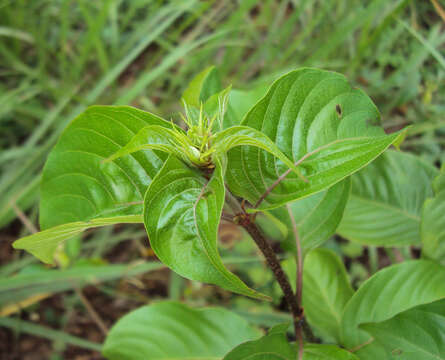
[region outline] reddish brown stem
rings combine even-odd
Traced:
[[[287,277],[283,270],[279,261],[273,249],[260,230],[254,222],[255,216],[247,213],[236,198],[226,189],[226,202],[235,214],[234,222],[242,226],[247,231],[263,254],[269,267],[272,271],[279,285],[282,290],[287,304],[292,315],[295,332],[297,340],[302,344],[303,338],[302,333],[304,333],[307,339],[312,342],[316,342],[316,338],[313,334],[311,329],[305,321],[303,314],[303,310],[301,306],[301,292],[298,298],[300,302],[297,302],[297,298],[294,293]]]
[[[300,239],[298,235],[298,229],[293,214],[289,205],[286,205],[291,221],[296,244],[297,254],[296,258],[297,262],[296,281],[296,293],[297,303],[300,309],[302,309],[302,301],[303,279],[303,261],[301,243]]]
[[[296,243],[297,253],[297,260],[296,283],[296,300],[300,315],[299,322],[298,331],[296,331],[296,338],[299,345],[298,348],[298,359],[301,360],[303,359],[304,347],[303,336],[302,332],[303,318],[304,311],[302,305],[303,276],[303,261],[302,254],[301,243],[300,239],[298,235],[298,230],[296,222],[289,204],[287,204],[286,207],[291,221]]]
[[[297,333],[300,329],[298,322],[300,315],[299,309],[289,281],[283,270],[273,249],[255,224],[249,220],[247,214],[247,219],[239,224],[249,233],[249,234],[255,242],[264,255],[267,263],[269,267],[272,271],[279,285],[283,292],[286,301],[293,318],[295,331]]]

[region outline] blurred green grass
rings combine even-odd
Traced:
[[[412,131],[419,135],[409,143],[434,161],[439,160],[443,128],[445,59],[443,23],[429,2],[412,2],[404,0],[389,2],[381,0],[363,1],[346,0],[333,2],[311,0],[293,1],[224,0],[220,1],[128,1],[108,0],[99,2],[23,0],[0,3],[1,24],[0,29],[0,172],[0,226],[6,225],[16,217],[11,208],[11,200],[22,209],[34,208],[38,195],[38,177],[48,153],[66,124],[87,106],[93,104],[131,104],[167,117],[172,116],[179,110],[179,97],[190,79],[206,66],[216,63],[225,82],[241,88],[273,79],[283,72],[302,66],[315,66],[342,72],[371,95],[381,110],[386,126],[391,127],[413,123],[419,125]]]
[[[90,104],[130,104],[168,118],[176,118],[180,107],[179,97],[191,78],[207,66],[217,65],[225,85],[232,84],[237,88],[248,88],[274,79],[284,72],[303,66],[314,66],[345,73],[354,84],[368,92],[381,110],[385,127],[390,131],[409,124],[414,125],[404,147],[433,163],[444,162],[445,125],[445,24],[430,1],[342,0],[335,1],[313,0],[214,0],[202,1],[126,0],[80,1],[60,0],[2,0],[0,6],[0,227],[6,235],[13,229],[14,235],[26,235],[30,231],[18,221],[18,209],[25,212],[32,222],[37,223],[39,176],[48,153],[67,124]],[[92,234],[88,245],[74,251],[100,258],[108,247],[125,239],[142,237],[141,230],[128,228],[123,235],[104,228]],[[2,273],[9,275],[34,261],[26,255],[14,252],[2,267]]]

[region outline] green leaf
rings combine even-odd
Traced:
[[[16,248],[26,249],[30,248],[35,255],[46,262],[52,262],[52,253],[59,243],[90,227],[107,225],[123,221],[135,222],[134,216],[142,214],[142,200],[148,185],[161,167],[166,157],[166,154],[149,151],[141,151],[108,163],[102,162],[128,143],[136,133],[146,126],[153,125],[171,128],[171,124],[152,114],[126,106],[93,106],[74,119],[64,131],[48,158],[42,175],[40,213],[40,225],[43,230],[49,230],[47,233],[26,238],[15,243]],[[63,224],[67,225],[53,229],[49,229]]]
[[[248,145],[254,147],[262,149],[279,159],[287,166],[301,176],[301,174],[292,161],[286,157],[272,141],[265,135],[261,132],[252,128],[245,126],[234,126],[217,133],[214,137],[212,147],[214,152],[219,156],[223,156],[231,149],[235,147]]]
[[[224,360],[241,360],[245,359],[258,360],[264,359],[271,360],[296,360],[296,348],[288,342],[286,335],[286,331],[289,326],[289,323],[286,324],[280,324],[270,329],[267,335],[264,336],[259,339],[242,343],[227,354],[224,358]]]
[[[195,107],[200,108],[201,104],[206,102],[208,98],[222,90],[221,82],[217,70],[214,66],[210,66],[200,73],[192,80],[187,88],[183,94],[183,99],[187,104]]]
[[[340,235],[350,240],[364,244],[380,246],[402,246],[420,243],[420,216],[422,207],[426,198],[432,195],[431,182],[433,178],[437,173],[437,169],[412,155],[394,151],[388,151],[367,167],[352,177],[352,192],[344,213],[342,221],[337,231]]]
[[[422,244],[422,255],[426,257],[440,261],[445,264],[445,199],[445,164],[441,169],[440,174],[435,179],[433,183],[434,194],[435,196],[426,200],[422,211],[420,229]]]
[[[345,305],[353,295],[353,290],[351,286],[344,266],[341,260],[335,253],[330,250],[320,248],[309,252],[306,256],[304,261],[303,280],[303,305],[306,317],[309,323],[313,328],[317,329],[321,336],[327,341],[340,342],[341,322],[342,316]]]
[[[253,328],[244,320],[230,311],[220,308],[193,309],[183,304],[174,302],[162,302],[142,307],[122,317],[109,332],[103,347],[103,355],[109,360],[142,360],[151,359],[155,360],[188,359],[212,359],[219,358],[242,342],[251,340],[259,336],[259,332]]]
[[[286,336],[286,330],[289,326],[288,322],[287,324],[280,324],[275,326],[269,330],[268,334],[257,340],[250,341],[243,343],[234,349],[224,357],[224,360],[239,360],[243,359],[260,360],[296,360],[298,345],[289,343]],[[355,355],[335,345],[307,344],[307,342],[304,346],[303,360],[331,360],[335,359],[342,360],[359,360]]]
[[[99,218],[88,221],[81,221],[62,224],[25,237],[18,240],[13,243],[13,247],[16,249],[22,249],[27,251],[43,262],[50,264],[54,264],[54,260],[53,256],[58,247],[62,242],[83,232],[87,229],[121,223],[143,223],[143,219],[141,215],[129,215],[127,216],[117,216],[106,218]]]
[[[384,358],[380,357],[379,360],[391,359],[416,360],[420,359],[425,360],[434,360],[445,359],[445,301],[442,300],[434,303],[420,306],[401,313],[390,319],[382,322],[377,323],[363,324],[360,327],[368,332],[373,337],[375,341],[385,349],[387,356]]]
[[[178,128],[174,130],[155,125],[145,127],[138,132],[131,140],[128,144],[106,159],[106,161],[111,161],[126,155],[143,150],[157,150],[172,154],[186,163],[198,156],[195,154],[197,150],[184,132]],[[295,171],[299,172],[292,162],[285,156],[269,138],[259,131],[245,126],[235,126],[214,134],[212,141],[211,151],[218,157],[224,156],[233,147],[245,145],[255,146],[265,150],[274,155]]]
[[[261,205],[261,210],[277,207],[291,201],[296,200],[326,189],[367,165],[401,137],[403,132],[386,135],[379,125],[379,113],[369,97],[360,90],[352,88],[343,75],[336,73],[307,68],[303,68],[292,72],[278,79],[272,86],[265,97],[254,106],[245,117],[241,125],[248,126],[261,131],[273,141],[287,157],[296,163],[309,182],[305,182],[291,173],[273,189]],[[252,147],[233,148],[229,153],[227,180],[230,190],[254,205],[276,180],[287,171],[287,167],[265,151]]]
[[[304,349],[304,353],[303,360],[360,360],[357,356],[335,345],[315,344],[305,344]]]
[[[396,315],[413,307],[445,298],[445,268],[435,262],[424,260],[414,260],[391,266],[378,272],[364,283],[352,297],[345,307],[342,320],[342,344],[350,349],[365,343],[369,340],[369,335],[358,327],[362,324],[373,322],[381,322],[389,319]]]
[[[309,250],[317,247],[330,238],[335,232],[342,218],[345,207],[349,196],[351,186],[350,177],[324,191],[291,203],[289,205],[296,223],[301,244],[304,250]],[[276,220],[284,223],[288,230],[287,235],[283,243],[283,248],[294,253],[296,252],[296,247],[292,224],[288,211],[286,207],[271,210],[271,214]]]
[[[106,162],[114,160],[123,156],[128,155],[143,150],[158,150],[168,154],[172,154],[184,161],[188,161],[190,159],[187,155],[186,149],[191,148],[193,145],[188,139],[182,130],[178,129],[174,130],[159,126],[153,125],[155,126],[148,126],[141,129],[127,144],[105,160]]]
[[[250,109],[266,94],[268,86],[264,85],[258,85],[252,89],[244,90],[232,89],[229,95],[229,99],[227,112],[224,121],[224,128],[236,125],[240,125],[241,122]]]
[[[141,201],[150,182],[162,166],[167,155],[149,151],[139,152],[108,163],[102,162],[128,143],[136,133],[146,126],[155,125],[171,128],[171,124],[149,113],[125,106],[93,106],[77,117],[65,130],[49,157],[44,168],[41,189],[40,223],[43,229],[62,224],[77,221],[86,221],[94,218],[141,214],[141,204],[127,205]]]
[[[239,278],[227,270],[220,259],[217,246],[217,231],[225,198],[225,191],[223,179],[223,170],[218,161],[211,179],[207,181],[197,169],[190,168],[171,155],[163,167],[149,187],[145,196],[144,205],[144,220],[151,246],[160,260],[180,275],[190,279],[218,285],[231,291],[245,295],[260,298],[266,297],[247,287]]]

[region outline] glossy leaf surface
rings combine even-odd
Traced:
[[[375,342],[379,343],[386,351],[385,357],[379,357],[379,360],[391,359],[395,358],[405,360],[434,360],[445,359],[445,303],[444,300],[411,309],[383,322],[367,324],[362,325],[361,328],[365,330],[373,337]]]
[[[107,163],[103,161],[127,144],[139,130],[149,125],[154,125],[170,128],[171,124],[152,114],[126,106],[93,106],[73,120],[62,134],[57,144],[50,154],[43,171],[41,187],[40,222],[42,230],[50,231],[17,241],[15,247],[26,249],[30,248],[35,255],[46,262],[52,262],[52,251],[62,242],[73,235],[90,227],[106,225],[121,222],[135,222],[134,216],[142,214],[142,199],[149,184],[161,167],[166,157],[164,153],[156,153],[150,150],[138,152]],[[50,230],[49,229],[63,224],[67,224]]]
[[[429,258],[438,260],[444,264],[445,258],[445,166],[442,166],[440,173],[435,179],[433,183],[434,197],[427,199],[424,204],[421,217],[421,226],[422,252],[423,255]]]
[[[142,129],[123,147],[105,160],[107,161],[111,161],[121,157],[127,155],[144,150],[158,150],[169,154],[173,154],[177,157],[185,161],[188,161],[187,154],[183,149],[191,148],[193,144],[192,144],[181,130],[174,130],[159,126],[147,126]]]
[[[391,266],[379,271],[364,283],[352,297],[345,307],[342,320],[342,343],[350,349],[369,341],[369,335],[363,330],[358,329],[361,324],[375,322],[381,322],[389,319],[398,314],[416,306],[439,300],[445,298],[445,268],[435,262],[424,260],[414,260]]]
[[[222,168],[218,163],[210,180],[206,180],[198,170],[190,168],[171,155],[146,192],[144,203],[144,220],[151,246],[160,260],[180,275],[190,279],[218,285],[228,290],[249,296],[258,297],[264,297],[248,287],[236,276],[228,271],[223,264],[218,253],[217,240],[217,232],[225,196]]]
[[[320,245],[334,234],[342,218],[343,214],[350,192],[350,179],[348,178],[338,183],[324,191],[288,204],[291,210],[297,226],[298,235],[304,250],[309,250]],[[292,223],[286,206],[278,209],[274,209],[270,212],[277,220],[282,222],[288,230],[286,238],[284,240],[283,247],[287,250],[295,253],[296,249],[295,237],[293,232]]]
[[[129,154],[143,150],[157,150],[172,154],[186,162],[188,162],[196,156],[192,151],[198,151],[193,144],[181,130],[176,131],[159,126],[148,126],[139,131],[131,140],[129,143],[106,160],[108,161],[113,160]],[[213,153],[219,157],[224,156],[231,148],[244,145],[254,146],[265,150],[282,160],[285,164],[296,171],[298,171],[294,165],[277,147],[270,139],[259,131],[245,126],[235,126],[217,133],[212,140],[212,145]]]
[[[353,295],[353,290],[351,286],[344,266],[341,260],[335,253],[330,250],[320,248],[313,250],[307,254],[304,261],[303,280],[303,305],[306,316],[310,325],[316,329],[325,340],[339,342],[341,330],[341,321],[345,305]]]
[[[267,334],[259,339],[246,342],[243,343],[228,353],[224,358],[224,360],[244,360],[242,359],[261,360],[265,359],[272,360],[295,360],[296,356],[296,348],[288,342],[286,335],[286,330],[289,326],[289,324],[280,324],[271,329]]]
[[[432,196],[431,181],[437,173],[436,169],[413,155],[394,151],[388,151],[371,164],[352,177],[352,192],[344,213],[342,221],[338,229],[338,233],[349,240],[364,244],[382,246],[400,246],[420,243],[420,217],[423,204],[427,197]]]
[[[170,302],[162,302],[142,307],[128,314],[120,319],[111,330],[108,335],[103,348],[103,355],[110,360],[142,360],[151,359],[155,360],[180,359],[208,359],[221,358],[229,351],[242,342],[251,340],[259,336],[259,332],[248,325],[246,321],[231,312],[221,308],[194,309],[180,303]]]
[[[128,143],[139,130],[148,125],[154,125],[170,128],[171,124],[151,114],[129,107],[114,107],[96,106],[88,109],[71,123],[63,133],[59,141],[48,158],[43,174],[41,189],[40,223],[43,229],[64,223],[112,215],[119,216],[140,213],[141,206],[125,206],[126,204],[142,200],[146,188],[161,167],[166,156],[149,151],[135,153],[108,163],[102,161],[113,154]]]
[[[299,171],[291,160],[284,155],[274,143],[265,135],[261,132],[252,128],[245,126],[233,126],[216,134],[213,139],[213,145],[215,153],[221,156],[225,155],[232,148],[240,146],[247,146],[247,145],[265,150],[270,154],[281,160],[284,164],[300,175]]]
[[[326,189],[360,169],[376,158],[393,143],[401,141],[403,133],[386,135],[379,125],[379,113],[369,97],[359,90],[352,88],[343,75],[336,73],[306,68],[291,72],[277,80],[272,86],[265,97],[254,106],[245,117],[241,125],[248,126],[261,131],[271,139],[289,159],[297,163],[303,174],[310,182],[306,183],[294,174],[289,174],[267,197],[260,207],[263,209],[276,207]],[[287,170],[285,165],[264,151],[250,147],[234,148],[229,152],[228,183],[232,192],[254,204],[277,179],[281,175]]]

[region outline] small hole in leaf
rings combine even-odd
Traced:
[[[338,103],[336,106],[336,111],[339,116],[343,115],[342,114],[342,110],[340,105]]]

